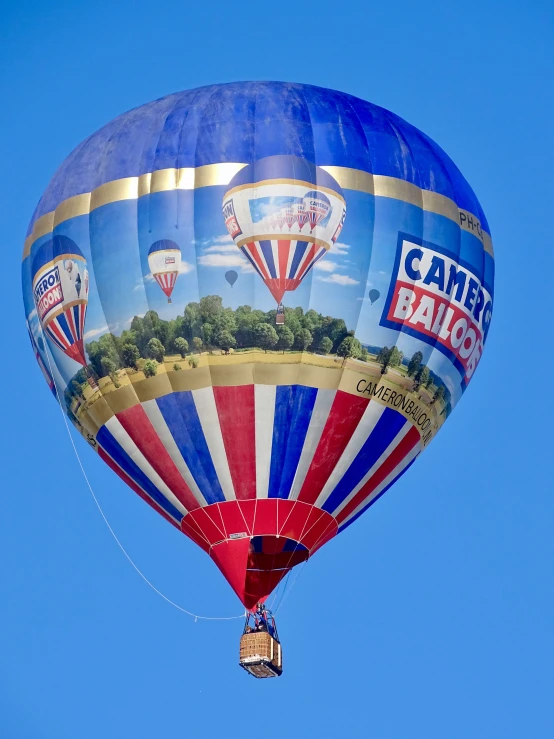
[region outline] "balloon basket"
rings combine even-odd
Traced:
[[[240,657],[239,662],[240,666],[256,678],[266,678],[277,677],[282,674],[282,651],[280,642],[265,631],[255,631],[243,634],[240,643]]]
[[[240,666],[253,676],[257,678],[264,678],[279,677],[282,673],[282,650],[278,635],[274,617],[271,612],[262,604],[258,604],[256,612],[247,614],[243,633],[241,639],[239,661]]]

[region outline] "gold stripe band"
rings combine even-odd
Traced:
[[[399,200],[416,206],[426,211],[443,216],[459,224],[461,228],[475,235],[482,241],[485,251],[494,257],[492,242],[490,235],[482,230],[479,220],[476,216],[465,210],[458,207],[456,203],[445,195],[422,189],[415,185],[404,180],[383,175],[375,175],[359,170],[344,167],[322,166],[324,170],[334,177],[342,188],[368,193],[378,197],[384,197]]]
[[[165,169],[135,177],[124,178],[105,183],[91,192],[73,196],[62,202],[55,210],[43,215],[35,221],[32,232],[24,242],[23,260],[29,255],[34,241],[51,232],[59,224],[74,217],[85,215],[104,205],[120,201],[137,199],[150,193],[179,190],[193,190],[197,188],[229,184],[234,175],[247,165],[243,163],[220,163],[193,168]],[[421,188],[404,180],[345,167],[321,166],[324,170],[334,177],[342,188],[398,200],[420,207],[425,211],[444,216],[459,224],[461,228],[480,238],[487,253],[494,257],[491,236],[481,229],[479,219],[473,214],[459,208],[455,202],[447,197]]]
[[[331,248],[329,243],[315,237],[301,233],[297,234],[287,233],[289,234],[268,234],[256,235],[242,239],[236,243],[237,247],[240,248],[246,244],[258,241],[266,240],[271,241],[277,241],[281,240],[288,241],[294,240],[312,243],[324,248],[328,251]],[[294,238],[290,239],[292,235]]]
[[[418,394],[408,390],[395,382],[392,376],[383,377],[374,363],[363,364],[354,360],[347,360],[345,366],[329,358],[322,358],[300,353],[293,358],[289,355],[277,363],[249,359],[239,364],[234,364],[235,359],[240,361],[242,357],[235,355],[225,358],[229,363],[175,371],[167,370],[165,365],[156,377],[144,379],[135,379],[135,375],[125,376],[121,371],[118,378],[122,387],[94,394],[77,413],[79,423],[93,436],[114,415],[136,405],[168,395],[174,392],[199,390],[203,388],[253,385],[300,385],[318,389],[337,390],[394,408],[418,428],[422,441],[422,446],[426,446],[445,420],[437,405],[425,403]],[[421,423],[417,424],[411,414],[416,409]],[[428,419],[428,423],[423,426],[423,421]]]
[[[226,193],[226,197],[231,196],[235,193],[248,189],[256,189],[263,186],[280,185],[296,185],[311,188],[315,188],[319,191],[329,194],[345,203],[344,197],[334,190],[330,188],[317,184],[312,183],[302,180],[298,180],[283,178],[275,178],[277,179],[263,180],[253,183],[248,183],[234,187],[234,188]],[[327,169],[329,168],[321,167],[321,169]]]

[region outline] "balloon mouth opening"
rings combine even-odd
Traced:
[[[212,558],[247,609],[253,608],[258,602],[263,602],[279,584],[292,568],[308,559],[311,553],[305,546],[290,538],[264,535],[242,540],[234,540],[223,542],[213,547],[211,553]]]
[[[332,515],[310,504],[286,499],[266,498],[219,503],[193,510],[182,519],[181,530],[206,551],[214,561],[243,604],[248,609],[265,600],[292,568],[308,559],[319,548],[338,532],[338,524]]]

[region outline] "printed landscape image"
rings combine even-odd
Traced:
[[[74,375],[65,391],[65,401],[70,417],[79,426],[87,424],[84,418],[95,402],[107,394],[129,385],[135,385],[164,374],[174,378],[176,373],[198,372],[205,368],[228,368],[255,363],[286,365],[302,364],[324,369],[347,369],[366,376],[375,385],[384,381],[430,407],[440,426],[451,411],[450,394],[443,382],[424,364],[421,351],[406,358],[397,347],[364,346],[346,326],[344,320],[301,308],[285,308],[285,325],[275,325],[276,310],[265,312],[244,305],[235,310],[223,306],[221,297],[211,294],[187,305],[182,315],[170,320],[162,320],[155,311],[149,311],[142,317],[134,316],[129,328],[118,336],[108,333],[86,344],[89,364]]]

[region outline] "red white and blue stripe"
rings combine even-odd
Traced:
[[[295,239],[262,239],[244,244],[240,249],[263,280],[278,303],[282,300],[285,291],[295,290],[313,267],[326,253],[327,249],[323,246],[309,240]]]
[[[226,547],[233,546],[233,562],[241,539],[259,536],[260,553],[250,547],[248,557],[261,554],[253,571],[272,571],[270,582],[274,586],[294,563],[286,567],[269,566],[269,554],[282,564],[286,558],[283,552],[296,552],[294,559],[304,559],[326,540],[350,524],[404,473],[421,450],[419,432],[402,414],[377,402],[336,390],[321,389],[300,385],[251,385],[212,387],[169,394],[120,411],[101,427],[97,435],[100,455],[143,499],[202,546],[213,557],[231,581],[224,562],[217,560]],[[244,601],[248,600],[243,589],[231,583]]]
[[[86,364],[83,342],[84,327],[87,305],[85,302],[79,302],[61,312],[47,323],[43,328],[49,339],[68,356],[82,364]]]

